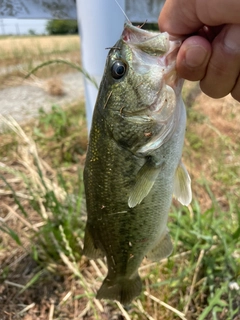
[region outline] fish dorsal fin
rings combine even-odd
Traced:
[[[161,169],[161,165],[155,165],[151,162],[147,161],[141,168],[137,174],[136,178],[136,182],[132,189],[131,190],[128,201],[128,206],[131,208],[135,207],[136,205],[141,203],[144,198],[148,195],[154,184],[156,180]]]
[[[174,196],[181,204],[186,205],[186,206],[190,204],[192,200],[191,181],[190,177],[183,163],[182,164],[181,160],[176,170],[174,180]]]

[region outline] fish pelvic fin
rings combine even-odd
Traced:
[[[142,287],[142,282],[138,274],[138,272],[134,277],[130,279],[126,277],[116,278],[110,278],[108,275],[105,279],[102,285],[97,293],[97,299],[101,299],[118,300],[121,304],[126,305],[130,304],[133,299],[141,293]]]
[[[176,170],[174,180],[174,196],[182,205],[186,205],[186,206],[190,204],[192,200],[191,180],[191,179],[183,163],[182,164],[181,160]]]
[[[147,161],[141,168],[137,174],[135,184],[131,190],[130,193],[128,201],[128,205],[131,209],[132,208],[141,203],[144,198],[148,195],[152,188],[158,176],[161,169],[161,165],[155,165],[151,162]]]
[[[93,239],[89,225],[87,224],[86,226],[84,240],[83,255],[87,256],[90,259],[94,259],[103,258],[105,255],[104,251],[100,248],[97,247],[94,243],[94,239]]]
[[[148,259],[152,261],[159,261],[167,257],[172,253],[173,249],[173,247],[170,235],[169,234],[168,230],[167,230],[164,236],[159,242],[152,250],[148,252],[147,256],[147,260]]]

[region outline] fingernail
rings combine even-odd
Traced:
[[[197,45],[195,46],[191,46],[186,50],[185,57],[185,63],[188,67],[192,68],[201,67],[207,57],[207,51],[201,46]]]
[[[232,51],[236,51],[239,52],[240,50],[240,44],[239,37],[240,29],[240,25],[230,25],[226,30],[224,37],[224,43],[226,47]]]

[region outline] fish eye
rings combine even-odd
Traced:
[[[119,79],[123,77],[126,71],[126,65],[123,61],[119,60],[115,61],[111,68],[111,73],[113,78],[115,79]]]

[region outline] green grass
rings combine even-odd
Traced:
[[[82,182],[82,173],[80,169],[76,173],[76,186],[70,190],[60,170],[49,173],[48,168],[43,160],[39,157],[38,152],[32,139],[27,137],[16,122],[10,122],[14,129],[18,138],[23,144],[19,143],[18,147],[19,149],[18,159],[26,170],[21,167],[13,170],[9,165],[0,169],[0,177],[6,185],[6,189],[10,191],[26,226],[31,229],[29,236],[33,240],[33,244],[29,250],[33,252],[33,256],[38,262],[42,260],[47,261],[51,260],[56,262],[58,254],[55,243],[56,242],[66,255],[65,244],[63,240],[64,233],[69,245],[74,252],[79,252],[77,257],[79,260],[80,253],[79,244],[76,239],[82,236],[83,224],[80,213],[83,189]],[[20,179],[26,196],[29,200],[29,206],[26,210],[14,188],[7,180],[7,174],[14,175]],[[22,245],[21,235],[19,235],[6,224],[2,223],[1,229],[6,232],[20,245]],[[54,135],[54,139],[59,143],[59,134],[63,140],[67,132],[59,131]],[[56,120],[56,116],[60,111],[65,114],[61,108],[53,108],[52,118]],[[35,227],[32,221],[33,217],[42,223],[42,228]],[[54,121],[55,130],[58,127],[63,127],[65,123]],[[26,151],[30,155],[25,156]],[[40,251],[41,257],[38,256]]]
[[[171,283],[179,284],[174,286],[183,294],[179,297],[180,309],[184,309],[185,304],[191,297],[190,309],[195,312],[199,319],[204,319],[209,315],[214,319],[218,319],[221,312],[227,312],[229,319],[233,319],[239,310],[232,303],[237,296],[237,292],[230,289],[230,284],[239,282],[239,261],[236,257],[240,250],[239,241],[237,234],[240,229],[240,211],[233,207],[231,212],[222,211],[215,198],[213,198],[211,207],[202,213],[199,204],[196,200],[193,201],[191,213],[187,208],[180,211],[175,211],[169,216],[173,219],[169,226],[175,244],[179,244],[175,249],[175,253],[189,251],[192,253],[188,256],[189,261],[177,270],[176,279],[171,279]],[[226,215],[235,215],[237,221],[229,219],[226,224]],[[202,304],[203,309],[199,315],[197,308]],[[201,284],[198,288],[195,284],[200,282]],[[168,262],[171,264],[171,257]],[[186,226],[190,227],[187,230]]]
[[[6,167],[0,166],[3,191],[11,193],[11,198],[5,197],[3,201],[15,207],[15,224],[11,220],[1,223],[0,253],[9,245],[15,250],[19,247],[30,256],[38,265],[31,277],[18,292],[20,296],[38,289],[44,282],[46,277],[50,279],[58,275],[71,280],[74,286],[80,288],[77,293],[73,288],[69,289],[75,302],[79,303],[79,314],[87,307],[86,319],[102,319],[104,310],[124,313],[126,319],[180,319],[216,320],[221,319],[228,320],[239,319],[240,309],[240,298],[238,286],[240,285],[240,248],[239,167],[233,164],[239,162],[239,147],[232,137],[222,133],[213,125],[209,126],[209,118],[193,109],[188,112],[189,120],[184,157],[193,179],[193,202],[187,209],[174,202],[171,208],[168,226],[174,243],[174,252],[169,258],[159,263],[152,264],[145,261],[140,271],[144,284],[143,293],[126,311],[114,302],[102,303],[95,300],[95,293],[106,272],[106,267],[102,261],[87,261],[81,257],[81,251],[86,215],[84,207],[81,158],[85,155],[87,143],[83,104],[78,104],[69,109],[64,109],[54,106],[50,114],[40,111],[39,121],[33,126],[29,125],[25,127],[27,135],[15,126],[17,134],[6,133],[2,135],[2,141],[6,138],[6,144],[1,143],[0,147],[3,151]],[[3,263],[1,278],[2,283],[12,277],[11,265]],[[67,299],[64,304],[59,303],[55,314],[57,319],[61,319],[64,313],[63,304],[70,310],[73,304]],[[208,140],[199,136],[203,125],[208,131]],[[230,154],[234,161],[228,164],[226,156]],[[4,234],[11,240],[11,245],[4,241]],[[14,146],[11,150],[11,140]]]

